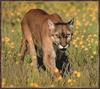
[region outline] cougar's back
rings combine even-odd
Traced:
[[[22,25],[27,25],[30,30],[30,31],[32,35],[33,40],[35,45],[41,46],[44,39],[42,39],[46,36],[48,36],[49,31],[47,21],[49,19],[53,21],[54,23],[59,22],[61,22],[62,21],[59,15],[55,14],[52,14],[50,15],[44,11],[40,9],[32,9],[26,13],[22,21]]]

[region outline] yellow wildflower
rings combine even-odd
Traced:
[[[81,45],[82,50],[85,46],[83,45]]]
[[[52,87],[56,87],[53,85],[49,86]]]
[[[92,35],[95,37],[97,37],[97,34]]]
[[[77,37],[76,40],[79,40],[81,38]]]
[[[20,20],[21,19],[17,18],[17,21],[20,22]]]
[[[94,51],[93,53],[95,56],[96,52],[96,51]]]
[[[66,17],[69,17],[69,14],[67,12]]]
[[[87,38],[86,41],[89,41],[89,38]]]
[[[76,10],[79,12],[80,12],[80,9]]]
[[[79,47],[77,46],[79,45],[75,45],[75,48]]]
[[[17,62],[16,60],[16,64],[19,64],[18,60]]]
[[[4,40],[6,43],[10,42],[10,38],[9,37],[5,37]]]
[[[93,47],[90,46],[89,48],[91,49]]]
[[[70,83],[73,81],[70,79],[69,78],[67,82]]]
[[[79,79],[80,75],[80,72],[77,72],[77,76]]]
[[[93,17],[93,14],[90,14],[90,17]]]
[[[76,69],[73,73],[73,74],[77,74],[77,73]]]
[[[94,15],[92,18],[92,21],[95,21],[96,19],[96,17]]]
[[[2,42],[4,42],[4,38],[2,38]]]
[[[12,88],[15,86],[11,84],[9,87]]]
[[[91,56],[91,60],[93,58],[92,54]]]
[[[89,46],[91,46],[90,42],[88,45]]]
[[[95,39],[91,38],[91,43],[95,42],[94,41],[94,40]]]
[[[85,22],[86,20],[84,17],[82,21]]]
[[[75,16],[78,14],[75,12],[72,14]]]
[[[86,51],[89,49],[87,48],[83,49]]]
[[[82,35],[81,38],[84,38],[84,35]]]
[[[3,77],[2,82],[2,86],[5,86],[6,82],[6,81]]]
[[[91,34],[87,36],[90,38],[93,36]]]
[[[38,87],[40,86],[36,83],[31,83],[31,86],[34,87]]]
[[[20,13],[19,12],[16,13],[19,17]]]
[[[76,45],[77,40],[73,40],[72,43],[74,45]]]
[[[79,20],[76,20],[76,26],[80,26],[81,24]]]
[[[89,25],[90,26],[92,26],[91,22]]]
[[[10,53],[9,57],[13,56],[11,55]]]
[[[12,42],[10,46],[12,49],[16,47],[15,46],[13,42]]]
[[[70,11],[73,12],[77,11],[75,10],[77,9],[73,6]]]
[[[75,30],[74,35],[77,35],[78,31],[76,31]]]
[[[10,31],[13,33],[16,31],[13,29]]]
[[[16,47],[14,45],[10,47],[13,49]]]
[[[79,41],[81,42],[78,44],[82,45],[83,43],[83,41]]]
[[[11,16],[15,16],[14,15],[11,11]]]
[[[73,84],[71,81],[70,85],[72,86]]]
[[[80,72],[76,71],[74,71],[73,74],[77,77],[79,78],[80,76]],[[74,81],[75,81],[75,80],[74,79]]]
[[[85,18],[86,16],[86,14],[82,14],[84,15],[81,17]]]
[[[89,24],[89,22],[88,21],[83,25],[88,26]]]
[[[19,57],[23,55],[20,53],[17,54]]]
[[[83,30],[84,33],[86,33],[86,30]]]
[[[11,54],[11,51],[8,51],[8,54]]]
[[[14,45],[13,41],[11,44],[12,45]]]

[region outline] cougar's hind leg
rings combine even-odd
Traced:
[[[19,54],[21,61],[24,61],[24,58],[27,52],[27,41],[23,38],[21,42],[20,50]]]
[[[31,61],[31,65],[33,65],[33,67],[35,63],[36,65],[36,59],[37,61],[36,57],[35,48],[33,42],[28,40],[28,45],[27,43],[29,53],[31,57],[32,63]]]
[[[32,35],[28,26],[29,25],[23,25],[22,28],[24,36],[27,41],[27,45],[29,53],[31,57],[32,61],[31,65],[35,66],[36,67],[37,60],[36,59],[36,53],[34,44],[32,39]]]

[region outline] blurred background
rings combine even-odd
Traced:
[[[2,17],[1,27],[2,33],[2,62],[1,66],[2,70],[2,87],[98,87],[98,78],[99,80],[98,73],[98,64],[99,62],[98,49],[98,2],[94,1],[96,2],[91,1],[87,2],[78,1],[78,2],[73,1],[59,2],[55,1],[51,2],[35,1],[34,2],[30,1],[13,1],[15,2],[9,1],[2,1],[2,9],[1,13],[2,13],[1,17]],[[48,72],[44,72],[40,74],[36,72],[34,68],[30,65],[31,60],[29,55],[28,54],[25,58],[25,63],[22,65],[19,64],[19,58],[18,53],[22,37],[21,26],[20,24],[22,19],[26,12],[30,10],[31,9],[35,9],[37,8],[42,9],[50,14],[56,13],[60,15],[64,21],[68,21],[74,17],[75,19],[73,33],[74,31],[73,39],[71,43],[71,45],[66,52],[69,58],[69,60],[73,67],[75,71],[72,75],[67,75],[67,78],[59,82],[55,82],[50,79],[49,74]]]

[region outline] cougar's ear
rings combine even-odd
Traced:
[[[48,25],[50,30],[54,30],[55,29],[55,25],[49,18],[48,21]]]
[[[73,29],[74,25],[74,18],[67,22],[68,26],[69,24],[70,29]]]

